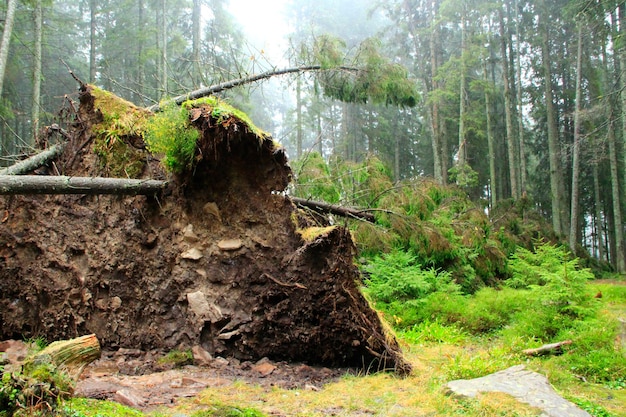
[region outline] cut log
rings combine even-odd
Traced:
[[[572,340],[566,340],[564,341],[558,342],[544,345],[540,347],[536,348],[528,349],[523,350],[523,353],[530,356],[534,356],[550,354],[562,354],[562,346],[572,344]]]
[[[166,181],[143,179],[133,179],[86,177],[48,176],[24,175],[26,176],[2,175],[0,179],[0,195],[33,194],[87,194],[91,195],[98,194],[131,195],[149,195],[158,193],[168,185]]]
[[[94,333],[73,339],[53,342],[35,355],[27,360],[25,364],[25,369],[33,365],[44,362],[48,362],[54,365],[55,367],[64,371],[76,382],[85,367],[86,366],[100,357],[101,352],[99,342]]]
[[[8,167],[0,170],[0,175],[20,175],[34,170],[42,166],[59,156],[64,151],[65,143],[61,144],[57,144],[37,154]]]
[[[375,218],[373,214],[368,212],[365,210],[357,208],[347,207],[316,201],[290,196],[289,199],[299,206],[311,209],[321,213],[328,213],[342,216],[355,218],[373,223],[375,223]]]

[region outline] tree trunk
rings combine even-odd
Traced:
[[[578,242],[579,196],[580,157],[580,120],[582,93],[582,45],[583,41],[582,34],[582,23],[579,23],[577,44],[576,79],[575,107],[574,116],[574,140],[572,154],[572,181],[571,204],[569,245],[572,252],[576,254],[576,246]]]
[[[488,154],[489,162],[490,194],[491,208],[496,206],[498,194],[496,185],[497,177],[496,179],[495,149],[492,128],[491,113],[492,115],[491,92],[489,91],[489,87],[486,87],[484,92],[485,100],[485,111],[487,126],[487,130]],[[489,82],[486,61],[483,64],[483,72],[485,85],[490,86]]]
[[[33,64],[33,88],[31,114],[32,132],[33,143],[35,143],[39,128],[41,86],[42,70],[42,35],[43,13],[41,0],[36,0],[33,16],[34,24],[34,36],[35,38]]]
[[[97,68],[96,70],[96,28],[97,30],[96,21],[96,16],[97,0],[89,0],[90,18],[90,42],[89,65],[89,83],[96,83]]]
[[[299,76],[296,81],[296,159],[298,159],[302,156],[303,138],[302,113],[302,100],[301,83],[301,79]]]
[[[540,28],[542,40],[542,61],[544,76],[544,85],[546,108],[548,139],[550,174],[552,217],[553,229],[559,235],[565,233],[562,220],[563,210],[561,206],[561,198],[563,191],[563,181],[560,160],[560,155],[559,136],[557,123],[556,109],[553,101],[551,61],[550,56],[548,20],[548,13],[546,9],[544,0],[544,5],[540,19]]]
[[[618,164],[616,130],[614,118],[617,116],[617,104],[612,96],[610,96],[608,102],[609,107],[607,140],[609,147],[609,157],[611,181],[611,189],[613,216],[612,228],[614,239],[614,243],[610,252],[612,255],[612,262],[618,273],[626,272],[626,262],[624,250],[624,235],[622,217],[620,188],[619,183],[619,168]],[[611,75],[607,63],[607,58],[606,47],[603,48],[603,58],[606,85],[611,85],[610,81],[614,79]]]
[[[200,47],[202,38],[201,27],[201,17],[202,13],[201,0],[193,0],[192,25],[192,80],[193,78],[195,88],[200,88],[202,79],[201,68],[201,64]]]
[[[87,177],[47,176],[27,175],[23,176],[9,175],[1,175],[0,180],[0,195],[33,194],[85,194],[89,195],[100,194],[129,195],[147,195],[159,193],[168,183],[164,181],[139,179],[131,179]]]
[[[516,53],[516,71],[517,75],[516,80],[516,100],[517,108],[518,130],[519,169],[520,171],[520,195],[524,195],[526,191],[527,181],[527,174],[524,139],[524,119],[523,108],[522,85],[521,56],[521,48],[520,21],[521,17],[519,11],[518,0],[515,0],[514,4],[516,16],[515,20],[516,38],[516,44],[517,48]]]
[[[4,79],[8,57],[10,43],[14,21],[17,0],[7,0],[7,9],[2,37],[0,41],[0,97],[2,96]]]
[[[437,98],[433,98],[431,106],[431,128],[433,136],[432,143],[434,159],[435,180],[441,184],[447,184],[447,153],[444,151],[448,148],[444,144],[445,139],[442,130],[440,120],[439,102]],[[440,50],[440,26],[438,20],[438,14],[436,2],[433,1],[431,13],[431,34],[429,42],[431,75],[432,91],[438,89],[438,83],[434,78],[438,72],[439,63],[438,56]]]
[[[161,97],[166,97],[169,95],[168,90],[168,56],[167,52],[168,46],[167,37],[168,39],[167,20],[167,0],[162,0],[161,5],[161,14],[162,18],[160,30],[161,40],[161,71],[160,75]]]
[[[503,65],[502,73],[504,93],[505,118],[506,130],[506,140],[508,151],[510,184],[511,188],[511,197],[518,200],[520,196],[518,184],[518,178],[517,157],[514,134],[513,125],[512,105],[508,63],[506,41],[506,33],[503,13],[501,9],[499,12],[500,37],[501,41],[502,67]]]
[[[463,167],[466,163],[467,158],[466,143],[465,121],[466,117],[466,95],[467,83],[465,59],[466,57],[466,6],[463,0],[461,16],[461,41],[460,70],[459,103],[459,120],[458,143],[458,148],[456,164],[459,167]]]

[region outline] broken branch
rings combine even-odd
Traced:
[[[562,353],[562,346],[572,344],[572,340],[566,340],[564,341],[558,342],[544,345],[540,347],[536,348],[528,349],[523,350],[523,353],[530,356],[533,356],[549,354],[551,353],[558,354]]]
[[[291,201],[295,203],[296,205],[314,210],[321,213],[328,213],[342,216],[355,218],[367,221],[371,223],[375,223],[375,218],[373,214],[359,208],[345,207],[318,201],[314,201],[296,197],[290,197]]]
[[[49,148],[48,149],[8,167],[0,170],[0,175],[18,175],[35,170],[60,155],[64,151],[65,143],[61,144],[57,144]]]

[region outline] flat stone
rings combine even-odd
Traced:
[[[113,400],[121,404],[134,408],[138,408],[145,403],[145,400],[138,395],[137,393],[132,390],[128,389],[122,389],[117,391],[116,391],[113,397]]]
[[[591,417],[591,415],[557,394],[545,376],[525,369],[524,365],[519,365],[479,378],[468,380],[456,380],[447,383],[448,395],[455,394],[462,397],[475,397],[481,392],[502,392],[512,396],[521,402],[540,409],[544,412],[541,416],[558,417]]]
[[[220,250],[227,251],[232,251],[240,249],[243,245],[243,243],[241,239],[226,239],[218,242],[217,245]]]
[[[198,260],[202,258],[203,256],[202,252],[198,249],[194,247],[182,253],[181,256],[184,259],[194,260]]]

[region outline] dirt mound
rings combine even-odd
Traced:
[[[0,315],[2,323],[0,338],[43,337],[51,341],[95,332],[105,348],[170,349],[200,345],[211,354],[252,361],[264,358],[375,370],[394,369],[402,373],[410,371],[395,340],[385,332],[380,320],[359,291],[360,275],[352,260],[356,251],[349,232],[343,228],[313,224],[282,194],[291,178],[286,156],[268,135],[260,134],[234,115],[225,116],[204,102],[192,107],[193,126],[200,131],[193,168],[173,177],[165,172],[145,147],[140,129],[117,129],[122,122],[110,122],[121,115],[135,114],[148,119],[151,115],[104,92],[87,87],[81,93],[81,106],[69,129],[71,139],[54,167],[66,176],[91,176],[127,172],[138,178],[169,179],[168,189],[160,196],[9,196],[0,198]]]

